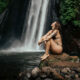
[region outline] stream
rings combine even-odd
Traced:
[[[17,80],[17,78],[20,72],[22,72],[26,70],[30,70],[35,67],[39,65],[40,59],[41,54],[42,56],[42,52],[38,52],[32,53],[34,52],[30,52],[26,53],[16,53],[18,54],[14,53],[8,53],[10,54],[6,53],[8,54],[0,53],[0,80]]]

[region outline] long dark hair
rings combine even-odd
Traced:
[[[54,22],[56,22],[55,27],[55,28],[60,30],[61,29],[61,25],[60,22],[56,21]]]

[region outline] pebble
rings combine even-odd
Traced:
[[[41,74],[40,77],[42,78],[46,78],[48,76],[45,74]]]
[[[30,80],[26,77],[25,77],[21,80]]]
[[[43,80],[52,80],[54,79],[47,78],[45,79]]]
[[[78,74],[75,74],[75,78],[79,78]]]
[[[65,68],[61,70],[61,72],[66,73],[68,72],[66,68]]]
[[[31,80],[29,79],[33,80],[53,80],[55,77],[55,80],[57,79],[55,75],[53,76],[52,72],[50,71],[56,71],[57,72],[63,77],[67,80],[80,80],[80,71],[79,73],[80,69],[80,68],[71,68],[65,67],[67,68],[60,68],[62,69],[58,68],[60,69],[54,68],[53,70],[51,67],[51,69],[47,67],[42,70],[41,70],[37,67],[33,69],[31,73],[29,72],[26,73],[25,76],[23,76],[24,79],[22,80]],[[21,74],[20,75],[21,77]],[[32,79],[32,78],[33,78],[34,79]]]
[[[75,71],[72,71],[72,74],[75,74]]]
[[[35,79],[37,80],[41,80],[41,78],[39,77],[37,78]]]
[[[80,68],[75,69],[78,70],[76,71],[80,73]]]
[[[41,70],[37,67],[33,69],[31,73],[33,77],[37,77],[39,75],[40,71]]]
[[[69,75],[65,75],[65,78],[70,79],[71,76]]]
[[[79,77],[80,79],[80,73],[78,73]]]
[[[75,74],[72,74],[71,77],[73,80],[75,79]]]
[[[79,63],[80,61],[80,59],[77,59],[76,63]]]
[[[67,71],[70,72],[71,72],[70,68],[66,68]]]
[[[27,72],[26,74],[27,78],[30,78],[31,77],[31,73]]]
[[[61,75],[61,76],[65,77],[65,74],[64,73],[60,73]]]
[[[76,80],[80,80],[80,78],[76,78]]]

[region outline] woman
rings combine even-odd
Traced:
[[[45,35],[40,39],[38,43],[40,45],[43,41],[45,44],[45,52],[43,56],[41,56],[42,61],[43,60],[45,59],[49,56],[49,52],[50,50],[53,54],[57,54],[57,55],[61,54],[63,49],[62,44],[62,40],[59,29],[60,29],[61,26],[59,22],[57,21],[56,21],[53,23],[52,23],[51,27],[52,25],[52,30],[51,30]]]

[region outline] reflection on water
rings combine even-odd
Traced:
[[[1,54],[0,52],[0,80],[17,80],[17,77],[19,73],[25,71],[23,70],[28,70],[34,68],[36,65],[37,67],[40,61],[40,55],[41,57],[42,53],[19,53],[15,54],[17,53],[5,54]]]

